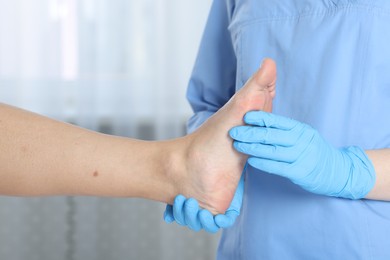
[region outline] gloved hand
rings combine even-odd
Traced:
[[[247,167],[245,166],[243,173],[239,182],[234,196],[230,206],[224,214],[220,214],[213,216],[210,211],[204,209],[200,209],[197,201],[192,198],[186,199],[183,195],[179,195],[175,198],[173,206],[171,205],[167,205],[164,215],[164,220],[168,223],[175,221],[179,224],[185,226],[187,225],[191,230],[198,231],[202,229],[210,233],[216,233],[221,228],[227,228],[232,226],[239,215],[243,199],[244,185],[244,173]]]
[[[366,154],[361,148],[354,146],[337,149],[324,140],[318,132],[309,126],[294,120],[261,111],[253,111],[247,113],[244,118],[245,123],[253,126],[239,126],[230,130],[229,134],[235,140],[234,147],[238,151],[249,155],[248,163],[252,166],[263,171],[289,178],[294,183],[311,192],[323,195],[354,199],[364,198],[373,187],[375,183],[375,169]]]

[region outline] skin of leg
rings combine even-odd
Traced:
[[[276,65],[271,59],[265,59],[261,68],[247,82],[242,89],[233,96],[226,105],[204,123],[198,130],[182,139],[185,144],[179,147],[186,147],[183,153],[186,157],[182,160],[186,163],[184,171],[185,175],[180,178],[175,178],[178,180],[179,193],[187,197],[193,197],[198,200],[200,206],[209,210],[213,213],[224,213],[229,206],[233,197],[243,169],[246,161],[247,157],[235,151],[232,145],[232,141],[228,134],[228,132],[232,127],[243,124],[243,117],[246,112],[253,110],[263,110],[269,112],[272,110],[272,100],[275,95],[276,71]],[[178,160],[183,159],[179,156]]]
[[[233,148],[228,132],[233,126],[243,124],[242,119],[245,113],[251,110],[259,110],[272,111],[272,99],[275,94],[276,66],[272,60],[265,60],[263,66],[233,98],[200,128],[192,134],[178,139],[154,142],[149,142],[101,134],[50,119],[42,116],[5,105],[0,105],[0,132],[3,136],[0,140],[0,194],[15,196],[82,195],[120,197],[140,197],[172,204],[174,197],[178,194],[196,198],[201,206],[215,213],[224,213],[232,199],[247,157],[236,152]]]

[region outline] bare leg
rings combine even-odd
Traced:
[[[271,112],[276,76],[276,69],[273,61],[267,59],[263,66],[247,84],[219,111],[194,133],[182,138],[155,142],[149,142],[100,134],[8,106],[0,104],[0,177],[0,194],[18,196],[79,195],[126,197],[138,197],[172,203],[174,198],[178,194],[196,198],[202,207],[209,209],[214,213],[223,213],[231,202],[245,162],[246,157],[236,152],[228,135],[229,128],[243,123],[242,118],[247,111],[261,109]]]

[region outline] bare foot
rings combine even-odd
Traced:
[[[253,110],[263,110],[269,112],[272,110],[272,100],[275,95],[276,71],[276,64],[270,59],[265,59],[262,66],[245,85],[245,86],[234,95],[229,102],[210,118],[195,132],[183,138],[186,143],[186,157],[184,160],[186,163],[185,173],[179,184],[180,190],[178,191],[186,197],[193,197],[197,199],[201,207],[208,209],[215,214],[220,213],[224,213],[229,206],[233,197],[246,161],[247,157],[235,151],[232,145],[232,140],[227,133],[232,127],[243,124],[243,117],[246,112]]]

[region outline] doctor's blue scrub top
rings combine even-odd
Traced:
[[[193,131],[225,104],[259,67],[263,58],[271,57],[277,62],[278,76],[273,112],[309,124],[320,132],[324,138],[337,147],[356,145],[366,149],[390,148],[390,1],[385,0],[216,0],[213,3],[187,93],[187,97],[195,113],[188,123],[189,131]],[[242,211],[234,226],[224,231],[219,246],[217,259],[276,259],[280,260],[293,259],[390,259],[390,202],[342,199],[311,194],[284,178],[265,173],[250,167],[245,174],[246,182]]]

